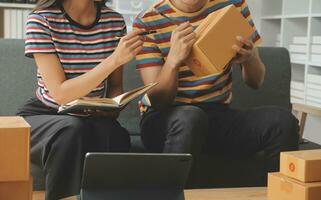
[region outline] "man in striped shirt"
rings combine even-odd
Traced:
[[[192,153],[196,155],[205,147],[206,151],[225,153],[229,155],[249,155],[262,150],[265,151],[266,164],[268,171],[277,171],[280,151],[297,149],[298,143],[298,123],[294,116],[288,111],[277,108],[261,108],[244,111],[236,110],[229,107],[232,97],[232,65],[241,64],[243,79],[251,88],[258,89],[264,83],[265,67],[260,59],[258,51],[255,47],[261,39],[252,20],[250,12],[245,0],[163,0],[158,2],[149,9],[138,16],[134,24],[134,28],[143,28],[147,30],[156,30],[156,33],[146,38],[143,49],[137,56],[137,67],[140,71],[144,83],[159,82],[158,86],[147,94],[140,102],[140,107],[143,114],[141,125],[143,142],[148,150],[154,152],[181,153]],[[204,77],[196,77],[184,63],[190,52],[192,47],[196,40],[194,29],[212,12],[231,4],[237,7],[255,31],[250,40],[240,37],[236,37],[242,44],[241,46],[235,45],[231,46],[239,55],[233,59],[223,72]]]

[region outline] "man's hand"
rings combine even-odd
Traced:
[[[238,36],[237,39],[240,43],[240,45],[233,45],[232,48],[237,52],[237,56],[232,59],[231,63],[234,64],[243,64],[247,62],[251,61],[252,58],[254,58],[254,46],[252,42],[252,41],[246,39],[240,36]]]
[[[194,29],[190,23],[187,22],[182,24],[175,29],[172,34],[171,41],[171,45],[169,54],[167,58],[168,62],[172,64],[172,65],[176,67],[180,67],[189,55],[191,51],[193,45],[196,41],[196,35],[194,31]]]
[[[238,53],[236,57],[230,62],[233,64],[240,64],[244,67],[242,67],[242,72],[243,78],[247,85],[254,89],[259,89],[262,85],[264,81],[265,73],[265,66],[262,62],[260,58],[259,53],[257,48],[254,48],[252,41],[247,40],[242,37],[238,36],[237,39],[240,43],[240,45],[233,45],[233,49]]]

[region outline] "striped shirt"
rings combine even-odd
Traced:
[[[113,53],[119,42],[117,37],[125,34],[126,28],[124,20],[121,15],[107,7],[101,6],[97,4],[98,10],[95,22],[92,25],[84,26],[72,20],[70,16],[61,8],[53,8],[44,10],[36,11],[30,14],[27,21],[25,48],[25,55],[32,58],[34,53],[57,54],[65,74],[66,79],[71,79],[87,72],[94,68],[101,62]],[[57,109],[59,106],[52,97],[45,84],[41,75],[38,70],[37,76],[38,84],[36,95],[38,99],[48,106]],[[89,93],[87,97],[103,97],[106,85],[104,81]]]
[[[251,38],[256,46],[260,42],[261,38],[256,29],[254,24],[248,7],[245,0],[209,0],[207,4],[199,11],[194,13],[185,13],[175,8],[169,0],[162,0],[143,13],[138,16],[133,25],[136,28],[144,28],[147,30],[156,30],[157,32],[146,39],[143,49],[137,56],[137,68],[140,69],[163,66],[165,62],[170,49],[170,40],[172,31],[177,27],[167,19],[153,11],[153,8],[166,15],[176,21],[180,23],[188,21],[196,28],[209,14],[221,8],[234,4],[253,28],[255,30]],[[218,74],[204,77],[196,77],[186,65],[179,68],[178,91],[174,103],[176,105],[192,104],[205,102],[206,103],[212,103],[229,104],[232,98],[232,94],[231,90],[232,84],[232,73],[231,66],[227,67],[226,70]],[[145,112],[152,106],[146,94],[140,102],[140,107],[142,112]]]

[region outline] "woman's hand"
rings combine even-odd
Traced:
[[[176,67],[180,67],[181,64],[186,60],[190,53],[192,49],[193,44],[196,42],[196,35],[194,31],[194,29],[191,24],[187,22],[182,24],[175,29],[172,34],[171,39],[171,46],[169,54],[167,60],[171,63]]]
[[[240,45],[233,45],[232,48],[237,52],[237,56],[232,59],[231,63],[234,64],[243,64],[247,62],[251,61],[252,58],[254,58],[254,46],[252,42],[252,41],[246,39],[240,36],[238,36],[237,39],[240,43]]]
[[[143,46],[143,36],[140,34],[144,33],[144,30],[140,29],[136,29],[138,30],[134,30],[121,38],[117,48],[116,49],[112,55],[113,60],[117,66],[121,66],[129,62],[130,61],[142,50]]]

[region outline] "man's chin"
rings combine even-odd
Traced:
[[[191,6],[195,6],[198,5],[201,0],[182,0],[180,1],[187,5],[193,7]]]

